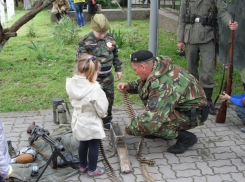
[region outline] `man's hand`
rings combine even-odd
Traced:
[[[220,95],[221,100],[224,101],[231,99],[230,98],[230,96],[224,92],[223,91],[223,95]]]
[[[122,93],[123,93],[129,89],[129,87],[128,83],[119,83],[117,86],[118,91]]]
[[[229,24],[229,28],[232,30],[236,30],[238,27],[238,23],[235,21],[233,24],[230,20]]]
[[[184,42],[178,42],[177,46],[180,52],[183,52],[185,48],[185,46]]]
[[[122,77],[122,72],[116,72],[116,78],[118,82]]]

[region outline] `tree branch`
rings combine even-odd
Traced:
[[[34,8],[19,19],[9,28],[7,29],[3,29],[2,25],[0,25],[0,44],[2,44],[2,46],[0,46],[0,53],[3,46],[6,42],[7,42],[9,38],[17,36],[17,34],[16,32],[25,24],[32,19],[40,12],[54,2],[56,0],[38,0]]]
[[[54,0],[39,0],[36,4],[34,8],[19,19],[9,28],[10,33],[11,32],[17,32],[17,29],[18,31],[20,27],[21,27],[26,23],[32,19],[40,12],[51,4],[52,4],[53,1],[56,1]]]

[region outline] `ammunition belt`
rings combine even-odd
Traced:
[[[106,169],[106,173],[109,179],[114,182],[122,182],[121,178],[120,180],[119,178],[116,174],[107,157],[105,153],[105,152],[102,140],[100,140],[99,145],[99,155],[101,155],[102,156],[104,160],[102,160],[102,162],[104,165]]]
[[[144,157],[141,155],[142,149],[142,144],[144,140],[144,137],[141,137],[141,140],[138,145],[136,153],[136,158],[140,163],[140,169],[144,178],[146,182],[154,182],[154,180],[148,167],[150,165],[154,165],[155,163],[155,161]],[[123,98],[124,106],[128,115],[131,118],[129,119],[134,119],[136,116],[132,107],[131,103],[127,94],[128,93],[123,93]]]

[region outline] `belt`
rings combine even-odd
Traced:
[[[182,113],[189,117],[191,114],[191,110],[187,111],[181,111]],[[201,110],[197,109],[196,111],[196,115],[202,115],[203,111],[204,110]]]
[[[203,112],[203,110],[195,109],[196,108],[191,108],[191,110],[187,111],[183,111],[183,112],[186,116],[190,118],[190,125],[195,126],[197,126],[197,116],[202,116]]]
[[[100,78],[103,78],[110,75],[112,73],[110,72],[108,73],[102,74],[98,74],[99,79]]]

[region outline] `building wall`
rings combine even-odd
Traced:
[[[159,9],[159,28],[161,28],[167,31],[168,32],[176,33],[178,24],[178,12],[169,8],[164,8],[166,9]],[[106,16],[109,21],[123,21],[127,20],[127,10],[123,11],[119,9],[102,9],[101,12],[102,13]],[[136,20],[149,19],[150,15],[150,9],[148,8],[133,8],[132,11],[131,16],[132,14],[132,20]],[[87,10],[84,10],[85,23],[86,22],[90,22],[91,18],[91,14],[88,14]],[[76,16],[74,11],[69,11],[69,16],[75,20],[76,20]],[[55,15],[51,13],[51,21],[54,22],[57,20]]]
[[[102,9],[101,12],[102,13],[106,16],[109,21],[120,21],[127,20],[127,11],[123,11],[119,9]],[[132,9],[132,13],[131,14],[132,16],[132,20],[145,19],[149,19],[150,13],[150,9],[148,8],[143,8],[145,9],[140,8],[138,9]],[[84,14],[85,22],[90,22],[91,18],[91,16],[92,15],[88,14],[87,10],[84,10]],[[75,11],[70,11],[69,14],[69,16],[75,20],[76,20],[76,18]],[[51,21],[54,22],[57,20],[55,15],[53,14],[51,14]]]

